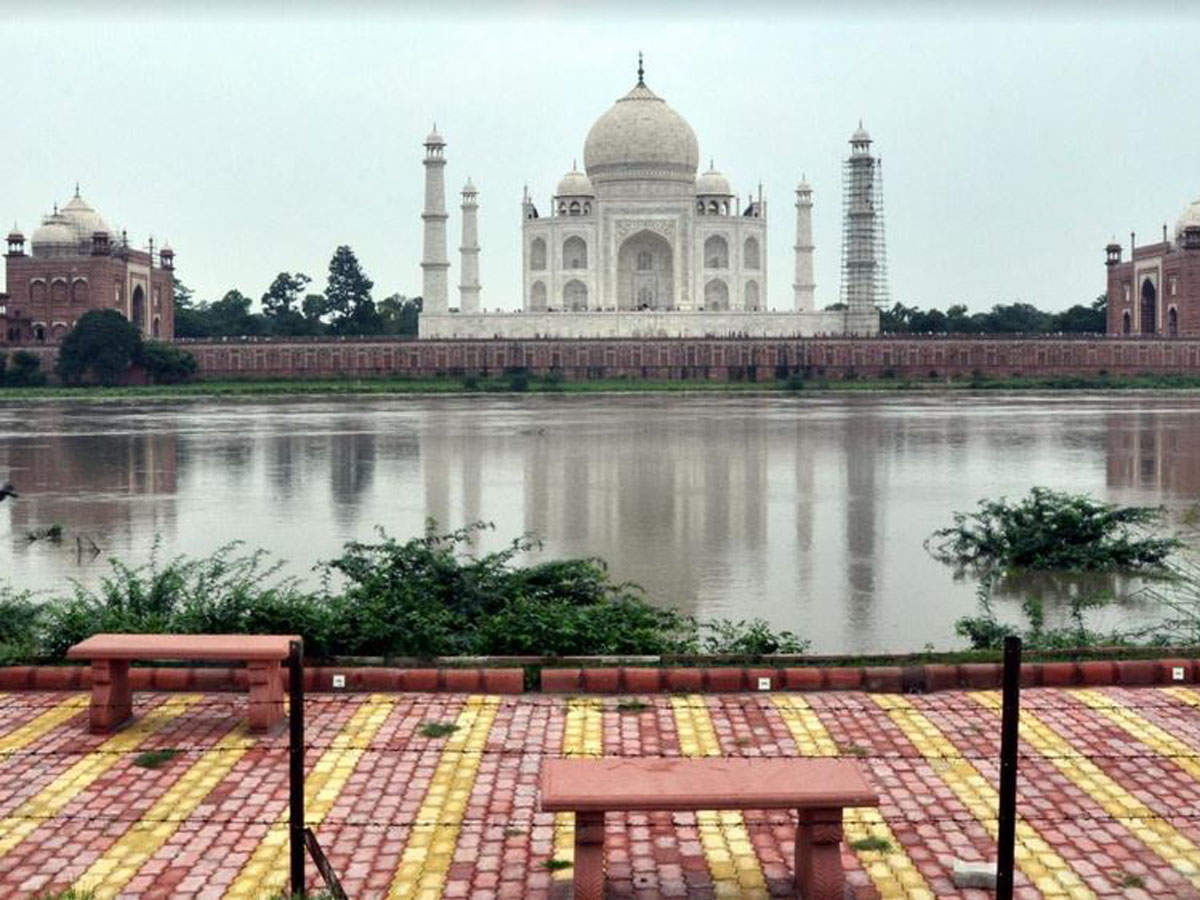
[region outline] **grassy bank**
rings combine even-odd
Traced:
[[[192,397],[257,396],[556,393],[573,394],[606,393],[679,393],[683,392],[797,394],[813,392],[992,391],[1063,390],[1200,390],[1200,375],[1084,376],[1080,375],[946,378],[802,378],[718,381],[696,379],[676,380],[629,378],[605,378],[573,381],[551,376],[530,376],[519,373],[492,377],[465,376],[296,379],[238,379],[197,381],[173,385],[98,387],[71,387],[57,386],[0,388],[0,400],[50,400],[167,399]]]

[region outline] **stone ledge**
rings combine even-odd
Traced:
[[[941,691],[997,689],[1001,684],[1001,663],[967,663],[914,666],[612,666],[598,665],[571,667],[539,666],[540,691],[552,694],[604,694],[707,693],[862,691],[889,693],[932,693]],[[520,666],[420,667],[319,665],[305,668],[305,691],[316,693],[379,692],[434,692],[512,694],[525,693],[525,668]],[[1021,667],[1022,687],[1137,686],[1196,683],[1200,674],[1200,659],[1164,658],[1158,659],[1025,663]],[[129,674],[134,690],[219,692],[248,690],[247,669],[235,667],[132,667]],[[81,691],[91,689],[90,667],[78,665],[51,666],[0,666],[0,691],[31,690]],[[334,688],[334,675],[344,676],[344,686]]]

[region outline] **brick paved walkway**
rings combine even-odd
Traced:
[[[846,693],[643,697],[644,709],[624,698],[500,697],[452,695],[317,695],[307,704],[308,818],[352,898],[567,897],[570,880],[571,816],[537,813],[537,781],[542,758],[560,755],[841,755],[861,758],[883,796],[882,808],[847,811],[844,861],[857,897],[991,896],[981,891],[954,891],[949,874],[954,859],[994,859],[999,694],[951,692],[922,696]],[[101,897],[268,898],[286,883],[286,735],[254,739],[244,730],[244,696],[139,693],[136,724],[108,737],[86,734],[86,697],[78,694],[0,694],[0,897],[34,896],[75,886]],[[1200,897],[1200,690],[1181,688],[1032,689],[1024,692],[1017,895],[1023,897]],[[790,897],[793,821],[785,812],[609,815],[609,892],[618,897]],[[137,765],[138,753],[167,747],[180,751],[157,769]],[[448,737],[424,737],[420,729],[429,721],[456,725]]]

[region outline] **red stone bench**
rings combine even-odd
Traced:
[[[132,695],[129,679],[130,661],[138,660],[245,661],[248,670],[250,731],[267,732],[282,721],[284,684],[282,662],[288,658],[292,642],[299,641],[299,636],[281,635],[97,634],[71,647],[67,653],[68,658],[90,660],[92,691],[90,707],[90,730],[94,733],[107,733],[125,722],[132,715]]]
[[[578,900],[602,900],[604,881],[604,817],[606,811],[682,811],[734,809],[796,809],[800,814],[795,843],[796,885],[803,900],[844,900],[845,882],[839,847],[842,837],[842,808],[879,805],[879,798],[856,761],[824,758],[618,758],[600,759],[558,759],[546,761],[541,780],[541,808],[546,811],[575,812],[574,897]]]

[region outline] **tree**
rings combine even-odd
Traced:
[[[168,343],[157,341],[147,341],[142,344],[136,361],[144,367],[150,380],[156,384],[171,384],[188,380],[197,370],[197,361],[191,353],[180,349]]]
[[[141,347],[141,338],[138,329],[119,312],[113,309],[90,310],[81,316],[61,344],[57,366],[60,377],[68,384],[79,384],[90,378],[102,384],[111,385],[119,382],[139,355]]]
[[[200,338],[209,336],[208,326],[203,311],[196,308],[193,302],[193,291],[180,280],[174,280],[174,332],[176,337],[185,338]]]
[[[373,282],[363,273],[355,255],[349,246],[343,245],[337,248],[330,262],[325,296],[328,312],[332,314],[331,326],[334,333],[348,335],[379,334],[382,322],[371,296]]]
[[[302,312],[311,333],[319,333],[327,327],[322,318],[327,315],[329,311],[328,303],[323,293],[307,294],[302,303]]]
[[[26,350],[19,350],[13,354],[10,366],[5,354],[0,354],[0,382],[5,386],[21,387],[26,386],[40,386],[46,383],[46,374],[40,370],[41,362],[38,356]]]
[[[379,302],[378,307],[381,320],[381,333],[390,335],[415,336],[418,332],[418,322],[423,303],[422,297],[407,298],[397,292]]]
[[[261,299],[264,317],[271,333],[283,335],[296,335],[313,333],[310,323],[300,309],[300,294],[311,280],[306,274],[281,272],[275,278]]]
[[[1016,302],[1008,305],[1000,304],[995,305],[989,314],[989,327],[985,330],[996,333],[1014,333],[1035,334],[1049,332],[1051,325],[1051,315],[1040,310],[1028,303]]]
[[[226,292],[222,299],[211,304],[204,311],[208,321],[210,335],[220,336],[241,336],[261,334],[266,330],[263,317],[252,315],[250,311],[251,300],[235,288]]]

